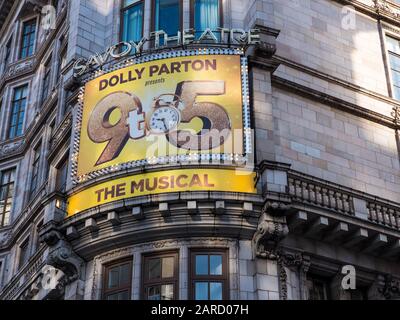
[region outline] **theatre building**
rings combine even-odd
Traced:
[[[65,0],[0,0],[0,300],[136,300],[140,299],[253,300],[381,300],[400,299],[400,1],[370,0]]]

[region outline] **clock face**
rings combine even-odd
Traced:
[[[160,107],[155,110],[151,116],[150,121],[149,127],[153,133],[166,133],[172,129],[177,127],[179,123],[180,119],[180,115],[179,111],[175,108],[171,107]]]

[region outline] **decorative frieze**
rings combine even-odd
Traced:
[[[18,62],[9,66],[7,71],[6,76],[10,78],[18,75],[25,72],[29,72],[33,71],[34,63],[34,58],[29,58]]]
[[[15,139],[17,140],[7,141],[4,143],[0,144],[0,157],[9,156],[13,155],[16,153],[22,152],[24,148],[25,139]]]

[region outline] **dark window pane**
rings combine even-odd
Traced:
[[[21,42],[20,58],[25,58],[30,56],[33,54],[33,50],[35,41],[36,34],[36,18],[31,20],[23,23],[23,32]]]
[[[155,27],[155,31],[161,30],[165,31],[169,35],[176,35],[179,28],[179,0],[155,0],[155,10],[154,17]]]
[[[142,36],[143,12],[143,4],[141,2],[128,9],[123,12],[123,41],[139,41]]]
[[[196,36],[199,36],[206,28],[210,28],[212,30],[217,30],[218,27],[220,27],[220,0],[194,0],[194,27],[196,31]]]
[[[220,255],[210,255],[210,275],[222,275],[222,256]]]
[[[120,281],[119,285],[121,286],[125,286],[125,285],[129,284],[130,280],[130,272],[131,272],[130,268],[130,264],[125,264],[120,267]]]
[[[195,270],[196,275],[208,275],[208,255],[196,255],[195,261],[196,265],[196,272]]]
[[[116,294],[111,294],[107,296],[107,300],[129,300],[129,292],[127,291],[122,291],[124,292],[114,293]]]
[[[0,226],[4,226],[9,224],[9,215],[11,208],[13,198],[14,188],[14,173],[15,169],[9,169],[11,170],[6,170],[1,173],[0,197]]]
[[[210,285],[210,300],[222,300],[222,283],[220,282],[211,282]]]
[[[28,258],[29,240],[28,238],[23,244],[21,244],[20,248],[19,265],[18,267],[20,268],[27,262]]]
[[[148,279],[159,279],[161,276],[161,260],[160,258],[157,258],[153,259],[149,259],[148,262],[149,267],[148,268]]]
[[[150,300],[161,300],[160,286],[158,284],[157,286],[152,286],[147,288],[148,292],[147,299]]]
[[[208,300],[208,282],[196,282],[195,285],[195,300]]]
[[[115,268],[110,269],[109,274],[108,288],[113,288],[118,287],[119,281],[119,267],[115,267]]]
[[[8,134],[8,138],[13,138],[22,134],[22,129],[25,111],[26,102],[27,94],[27,86],[22,86],[24,87],[19,87],[14,90],[12,104],[11,109],[12,107]]]

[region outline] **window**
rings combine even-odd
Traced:
[[[8,138],[14,138],[18,136],[22,135],[23,124],[26,106],[27,100],[28,86],[26,85],[14,89],[12,104],[12,108],[8,133]]]
[[[310,275],[308,275],[307,278],[307,283],[306,283],[308,294],[308,300],[328,300],[328,295],[329,281],[323,278],[318,277]]]
[[[28,238],[20,245],[19,250],[19,257],[18,270],[22,268],[25,265],[29,258],[29,238]]]
[[[36,193],[38,185],[39,180],[40,164],[41,144],[39,144],[34,150],[33,160],[32,167],[32,175],[31,180],[30,195],[31,197]]]
[[[191,298],[195,300],[224,300],[228,299],[228,287],[227,254],[226,250],[213,251],[199,250],[191,250],[191,279],[190,284]]]
[[[399,40],[396,39],[388,36],[385,38],[387,39],[386,44],[387,44],[391,74],[393,89],[393,98],[398,99],[400,99],[400,45]]]
[[[216,31],[218,27],[222,27],[222,5],[221,0],[192,0],[192,15],[191,22],[192,26],[195,30],[196,37],[200,36],[203,31],[208,28],[212,30]]]
[[[48,96],[50,87],[51,77],[51,56],[47,61],[44,66],[44,75],[43,79],[42,96],[41,100],[43,103]]]
[[[60,76],[61,70],[66,66],[67,58],[67,45],[65,45],[65,46],[60,53],[59,58],[57,70],[57,75]]]
[[[125,260],[110,264],[105,266],[104,271],[103,294],[103,299],[108,300],[129,300],[131,296],[132,263],[130,258],[129,260]]]
[[[35,40],[36,32],[36,18],[32,19],[23,23],[22,33],[21,46],[19,58],[23,59],[32,55],[34,51]]]
[[[3,261],[0,260],[0,289],[4,286],[2,284],[3,272],[2,274],[3,270],[2,268],[3,264]]]
[[[39,233],[40,233],[40,229],[42,228],[43,224],[43,220],[42,220],[37,224],[36,229],[36,241],[35,250],[38,250],[39,249],[41,245]]]
[[[10,63],[11,53],[12,42],[12,38],[10,38],[6,45],[5,51],[4,68]]]
[[[140,41],[142,36],[143,28],[143,1],[131,0],[123,0],[123,5],[121,17],[122,21],[121,25],[122,27],[122,41]]]
[[[180,6],[181,0],[153,0],[153,6],[154,10],[153,17],[153,27],[154,31],[164,30],[169,36],[177,35],[177,33],[180,28],[179,18],[180,16]]]
[[[9,224],[11,207],[12,206],[14,190],[15,172],[15,168],[11,169],[5,170],[1,172],[0,199],[0,227],[5,226]]]
[[[177,299],[178,295],[178,252],[170,252],[154,255],[144,255],[143,260],[143,265],[142,269],[143,271],[142,278],[143,288],[142,286],[143,298],[146,300],[172,300]]]
[[[56,191],[65,192],[66,188],[67,177],[68,167],[68,155],[57,168],[56,185]]]

